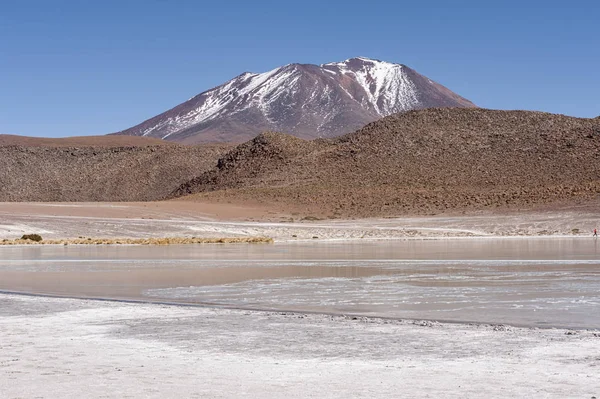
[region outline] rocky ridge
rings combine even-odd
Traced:
[[[300,206],[322,211],[325,216],[380,216],[413,213],[437,213],[446,211],[502,207],[522,207],[560,202],[583,201],[595,197],[600,190],[600,124],[598,119],[582,119],[536,112],[474,109],[427,109],[394,115],[368,125],[354,133],[333,139],[307,142],[288,135],[273,133],[264,134],[234,149],[219,160],[217,167],[184,184],[172,193],[173,197],[195,194],[194,198],[239,200],[243,199],[287,206]]]

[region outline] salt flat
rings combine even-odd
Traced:
[[[433,397],[455,398],[474,397],[502,398],[525,397],[563,398],[590,398],[600,393],[598,377],[600,333],[593,331],[574,331],[558,329],[532,329],[487,325],[467,325],[330,316],[201,308],[0,295],[0,390],[3,398],[35,397],[40,398],[119,397],[130,398],[153,397],[206,397],[217,398],[250,397],[276,398]]]
[[[48,294],[157,302],[140,303],[0,294],[0,398],[202,397],[325,398],[387,397],[590,398],[599,396],[600,334],[598,327],[598,243],[585,232],[594,226],[595,214],[582,213],[420,218],[332,221],[246,220],[243,215],[225,220],[215,217],[215,209],[202,213],[196,208],[174,210],[171,205],[145,204],[1,204],[0,238],[39,231],[49,238],[81,236],[126,237],[177,235],[271,235],[278,241],[275,245],[163,247],[116,246],[104,247],[0,247],[0,290]],[[440,323],[429,319],[448,319],[462,323]]]

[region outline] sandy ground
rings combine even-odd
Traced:
[[[38,233],[45,238],[108,237],[154,237],[185,236],[210,237],[267,236],[279,241],[288,241],[322,239],[331,240],[417,238],[469,237],[508,236],[589,236],[594,228],[600,228],[600,212],[590,208],[564,210],[493,213],[481,213],[466,215],[350,220],[308,220],[297,215],[274,212],[259,206],[244,206],[183,201],[166,201],[145,203],[0,203],[0,239],[15,239],[23,234]]]
[[[445,324],[415,321],[400,321],[334,316],[245,311],[4,295],[0,295],[0,396],[4,398],[105,398],[109,397],[214,398],[258,397],[263,398],[386,398],[409,397],[440,398],[504,398],[525,397],[548,398],[590,398],[600,395],[600,332],[527,329],[502,326]]]

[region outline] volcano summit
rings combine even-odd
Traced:
[[[189,144],[213,142],[244,142],[265,131],[282,131],[304,139],[336,136],[351,132],[379,118],[403,111],[436,107],[476,107],[473,103],[404,65],[359,57],[340,62],[320,65],[302,64],[290,64],[261,74],[244,73],[222,85],[204,92],[173,108],[138,125],[115,134],[152,137]]]

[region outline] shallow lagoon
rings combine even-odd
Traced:
[[[308,242],[267,245],[204,245],[153,247],[145,246],[37,246],[0,248],[0,290],[69,296],[211,304],[248,308],[342,313],[399,318],[431,319],[464,322],[504,323],[545,327],[552,326],[590,328],[600,328],[600,261],[598,241],[591,238],[497,238],[491,239],[419,240],[340,243]]]

